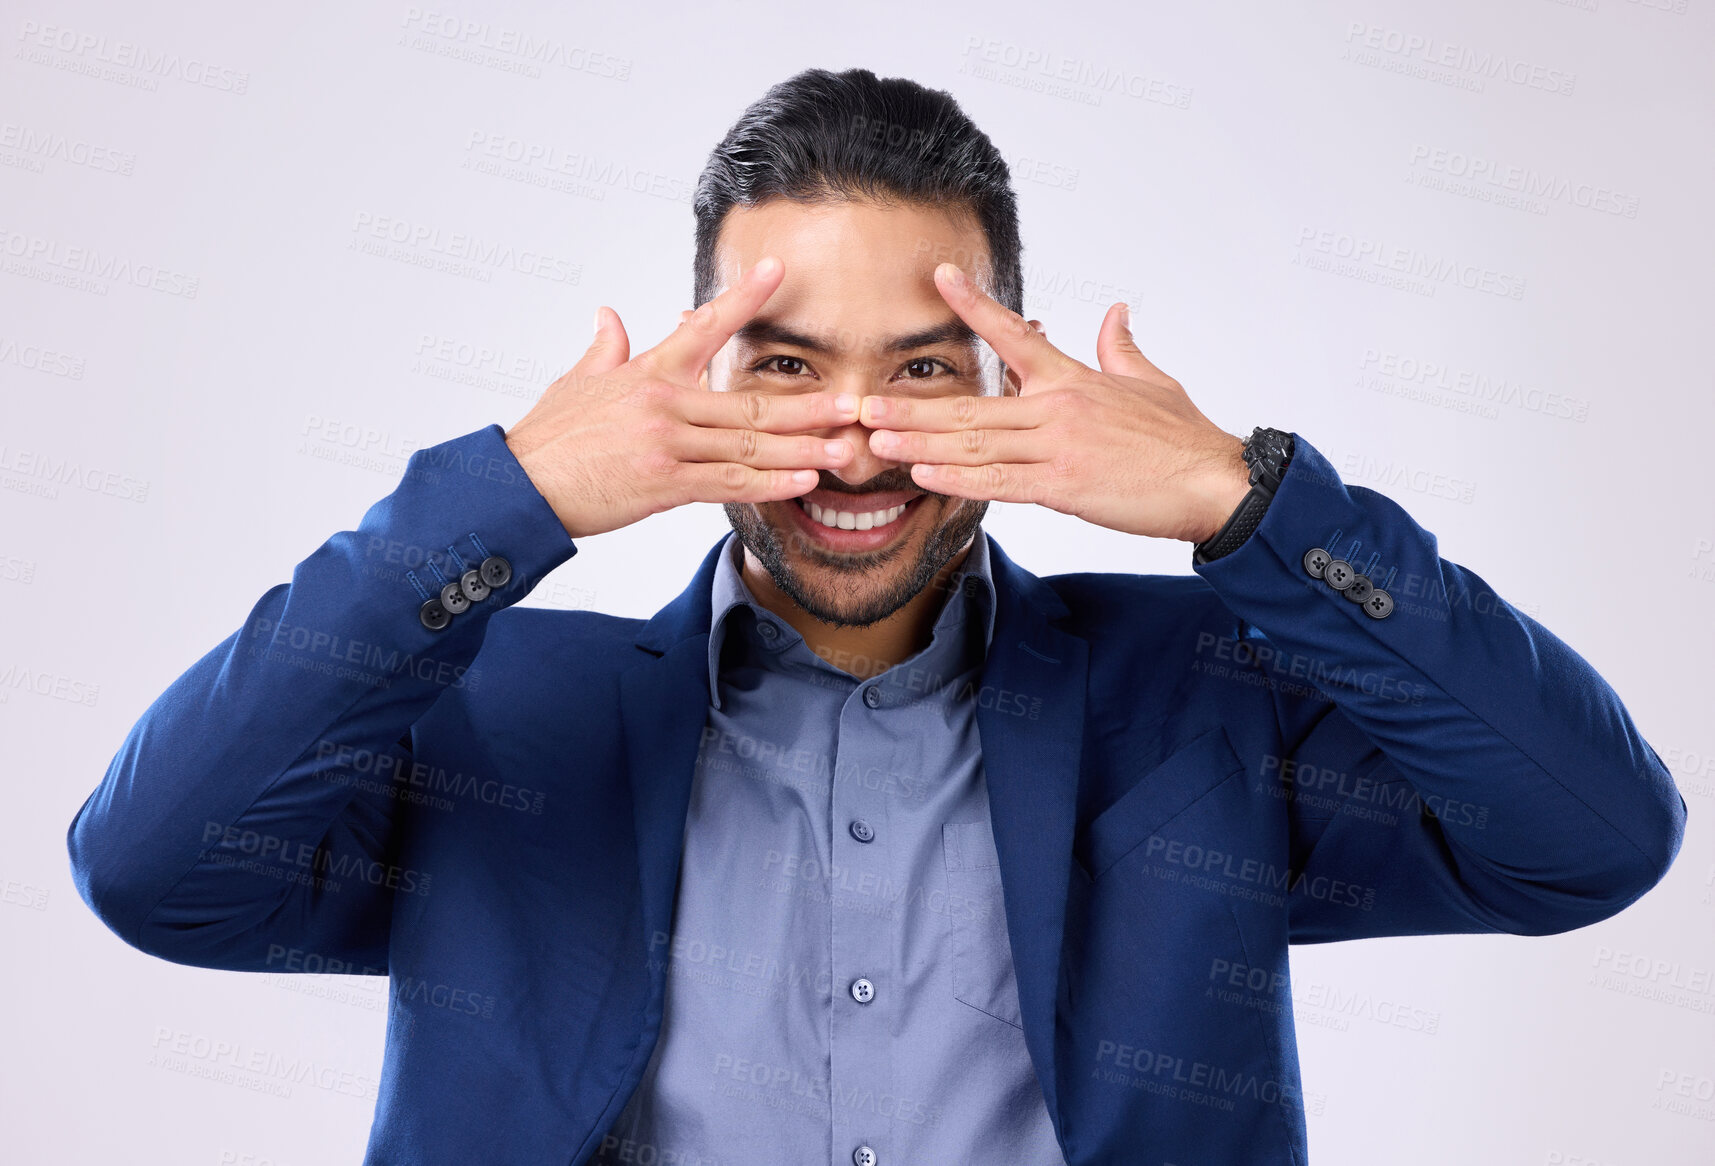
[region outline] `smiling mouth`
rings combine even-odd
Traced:
[[[879,550],[904,538],[911,515],[928,494],[920,491],[898,490],[851,494],[818,488],[807,495],[786,500],[796,510],[795,523],[804,538],[824,551],[839,554],[862,554]]]
[[[848,504],[844,506],[824,505],[803,497],[792,499],[813,521],[831,529],[863,531],[886,526],[896,521],[921,495],[917,495],[907,501],[880,508],[861,508]]]

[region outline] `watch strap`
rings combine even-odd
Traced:
[[[1221,558],[1239,548],[1260,524],[1273,497],[1273,492],[1259,485],[1251,488],[1219,531],[1207,541],[1195,546],[1194,560],[1198,565]]]

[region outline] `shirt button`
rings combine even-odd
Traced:
[[[872,686],[865,690],[864,697],[864,702],[866,706],[872,709],[877,708],[881,702],[881,695],[879,691],[876,687]]]
[[[868,843],[875,837],[874,830],[866,820],[856,819],[850,823],[849,829],[852,837],[861,843]]]
[[[778,634],[778,628],[771,622],[764,620],[760,623],[758,631],[765,640],[773,640]]]
[[[866,1004],[874,998],[874,985],[867,978],[859,978],[852,983],[850,990],[854,1000],[862,1004]]]
[[[867,1145],[860,1145],[853,1151],[853,1159],[855,1166],[877,1166],[878,1158],[874,1150]]]

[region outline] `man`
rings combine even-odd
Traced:
[[[386,1059],[366,1163],[412,1163],[1303,1163],[1307,1141],[1289,1004],[1288,943],[1441,932],[1558,933],[1612,917],[1660,880],[1680,848],[1686,805],[1612,689],[1561,640],[1502,601],[1391,500],[1342,481],[1303,435],[1261,429],[1247,443],[1219,430],[1140,352],[1118,305],[1102,321],[1094,370],[1060,352],[1022,309],[1017,217],[1002,159],[948,97],[902,80],[811,70],[769,90],[716,148],[697,191],[696,308],[665,341],[633,358],[620,320],[603,307],[589,352],[509,431],[495,425],[416,453],[399,488],[320,548],[146,711],[67,839],[81,894],[126,942],[171,961],[225,969],[347,971],[392,976]],[[649,621],[512,606],[586,539],[697,500],[723,503],[734,531],[709,550],[685,592]],[[1192,544],[1193,575],[1030,574],[980,529],[987,501],[1038,503],[1106,528]]]

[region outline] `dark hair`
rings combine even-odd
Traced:
[[[714,253],[721,226],[733,205],[752,206],[774,197],[811,202],[861,197],[882,202],[909,201],[973,214],[983,230],[990,254],[997,301],[1022,314],[1021,246],[1015,197],[1006,163],[988,137],[965,115],[951,95],[902,78],[880,78],[866,69],[808,69],[773,86],[740,117],[713,151],[698,181],[693,202],[696,225],[693,303],[699,306],[715,294]]]

